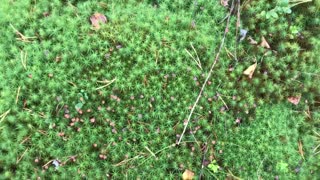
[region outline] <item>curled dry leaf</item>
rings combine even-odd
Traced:
[[[254,40],[250,35],[248,38],[250,44],[255,45],[259,44],[258,43],[258,42]]]
[[[99,13],[94,13],[90,18],[91,23],[95,30],[96,29],[100,29],[100,23],[103,24],[105,24],[107,21],[106,15],[105,17],[103,14]]]
[[[229,6],[228,5],[228,1],[230,0],[220,0],[221,5],[225,7]]]
[[[191,170],[186,169],[183,174],[182,179],[185,180],[192,180],[194,176],[194,172],[190,171]]]
[[[270,46],[264,37],[262,35],[262,40],[261,38],[262,42],[261,40],[260,46],[265,48],[270,49]]]
[[[256,68],[257,64],[257,61],[256,63],[248,67],[243,73],[245,75],[249,75],[247,76],[251,79]]]
[[[291,103],[295,105],[298,105],[300,101],[301,97],[300,95],[298,96],[292,96],[287,98],[287,100]]]

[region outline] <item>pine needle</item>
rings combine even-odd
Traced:
[[[4,113],[1,115],[0,116],[1,120],[0,118],[0,124],[2,122],[11,110],[10,108],[9,110]]]
[[[21,86],[19,86],[17,92],[15,103],[17,104],[19,97]]]
[[[20,157],[21,158],[17,159],[16,164],[18,164],[22,159],[25,155],[26,153],[29,149],[30,148],[27,148]]]
[[[99,81],[96,82],[100,83],[106,83],[106,84],[95,89],[98,90],[104,88],[108,86],[113,83],[116,79],[115,77],[114,79],[110,81],[109,80]]]

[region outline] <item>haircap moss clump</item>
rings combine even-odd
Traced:
[[[178,179],[186,169],[195,172],[195,178],[223,178],[234,176],[245,178],[255,177],[306,178],[311,177],[308,173],[316,173],[319,158],[312,151],[315,145],[313,130],[319,122],[305,122],[302,114],[295,115],[291,109],[306,114],[313,120],[319,105],[319,32],[319,14],[315,2],[290,7],[286,4],[271,3],[265,0],[239,3],[230,0],[227,7],[221,5],[219,1],[200,0],[194,1],[164,0],[79,1],[75,0],[67,1],[18,1],[2,0],[0,10],[0,80],[0,179],[35,179],[39,178],[62,179],[74,178],[147,179]],[[226,18],[231,15],[227,36],[217,64],[191,119],[182,143],[177,145],[191,108],[207,76],[224,34]],[[288,97],[301,99],[294,108],[286,102]],[[305,153],[303,158],[297,153],[299,141]],[[237,27],[240,18],[236,16],[238,7],[241,12],[241,24]],[[236,8],[229,14],[230,7]]]

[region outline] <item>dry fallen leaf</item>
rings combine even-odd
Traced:
[[[225,7],[229,6],[228,5],[228,1],[230,0],[220,0],[221,5]]]
[[[270,46],[264,37],[262,35],[262,43],[261,41],[260,46],[265,48],[270,49]]]
[[[191,170],[186,169],[183,174],[183,178],[182,176],[183,180],[192,180],[194,176],[194,172],[190,171]]]
[[[257,64],[257,61],[256,63],[248,67],[243,73],[244,75],[248,75],[250,79],[251,79],[256,68]]]
[[[95,30],[96,29],[100,29],[100,23],[105,24],[107,21],[107,19],[103,14],[99,13],[94,13],[90,18],[91,23]]]
[[[301,97],[302,96],[290,96],[292,97],[288,97],[287,100],[291,103],[295,105],[298,105],[300,101]]]
[[[258,42],[254,40],[250,35],[248,38],[250,44],[254,45],[258,44]]]
[[[298,141],[298,145],[299,153],[304,160],[304,156],[303,145],[301,141]]]

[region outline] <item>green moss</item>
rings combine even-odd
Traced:
[[[2,0],[0,10],[0,62],[0,178],[33,179],[37,178],[64,179],[71,176],[77,178],[147,178],[176,179],[187,169],[194,171],[197,177],[224,177],[231,171],[244,178],[256,176],[258,170],[262,177],[278,176],[285,177],[308,177],[308,172],[316,170],[319,166],[313,153],[306,148],[305,161],[301,165],[301,174],[292,172],[301,158],[297,153],[297,141],[301,139],[307,148],[314,146],[314,141],[310,136],[310,129],[317,127],[317,123],[306,123],[301,116],[296,117],[290,108],[298,111],[317,112],[319,103],[319,74],[317,58],[319,54],[318,13],[314,4],[294,7],[292,13],[268,19],[261,15],[256,19],[246,17],[274,9],[277,4],[266,1],[253,1],[242,5],[242,27],[249,27],[248,35],[258,41],[263,34],[274,51],[249,44],[247,40],[236,42],[236,17],[232,16],[225,44],[217,64],[192,117],[181,145],[174,145],[181,134],[190,110],[208,74],[225,29],[225,18],[229,10],[217,3],[208,0],[188,1],[177,0],[141,1],[130,0],[101,2],[95,1],[14,1]],[[104,14],[108,21],[96,31],[90,23],[90,17],[96,12]],[[220,169],[215,174],[206,167],[202,169],[202,162],[217,159]],[[285,103],[287,97],[301,94],[301,100],[298,106],[276,105]],[[258,64],[252,79],[242,74],[254,62],[254,58]],[[55,159],[64,162],[57,170],[50,161]],[[29,38],[22,40],[20,33]],[[195,58],[199,58],[201,65],[196,63]],[[242,120],[235,123],[236,118]]]

